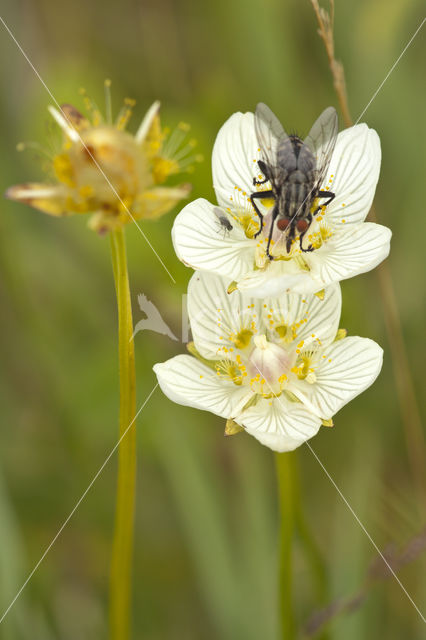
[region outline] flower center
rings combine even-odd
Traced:
[[[109,126],[97,127],[82,133],[83,144],[75,144],[55,158],[55,168],[58,179],[76,190],[75,194],[76,200],[86,201],[87,207],[116,209],[119,205],[117,194],[130,206],[137,194],[151,183],[147,162],[140,152],[134,138],[128,133]],[[90,193],[86,192],[90,185]]]
[[[250,377],[249,383],[253,390],[265,397],[269,397],[280,394],[284,384],[288,377],[288,373],[291,369],[292,359],[290,354],[284,349],[278,345],[268,341],[265,334],[254,336],[253,341],[255,346],[248,360],[248,373]]]
[[[304,380],[310,384],[314,384],[316,381],[315,367],[314,366],[317,359],[317,354],[315,350],[309,350],[303,352],[299,354],[295,363],[291,370],[300,380]]]
[[[329,240],[332,235],[332,231],[324,220],[326,206],[321,206],[310,224],[307,220],[303,219],[298,220],[294,232],[294,237],[288,247],[288,235],[291,229],[288,218],[273,219],[274,205],[274,200],[270,199],[260,200],[269,210],[264,215],[262,231],[256,239],[255,262],[257,268],[264,269],[268,267],[271,261],[267,254],[268,244],[269,242],[269,253],[274,260],[295,261],[301,270],[310,270],[304,258],[306,250],[316,250]],[[318,198],[312,202],[311,213],[317,212],[319,202]],[[272,223],[273,227],[270,242],[269,239]],[[302,248],[300,240],[303,235]],[[246,232],[247,237],[252,237]]]

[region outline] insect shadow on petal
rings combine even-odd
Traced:
[[[251,193],[249,199],[259,219],[260,225],[255,237],[261,233],[263,228],[263,216],[255,200],[272,198],[274,202],[266,252],[271,261],[270,246],[275,226],[286,235],[286,249],[289,254],[293,240],[298,236],[301,252],[313,251],[313,245],[303,248],[303,239],[318,211],[331,202],[335,196],[333,192],[321,189],[335,147],[338,130],[337,111],[332,106],[325,109],[313,125],[307,137],[303,140],[295,134],[288,135],[275,115],[264,103],[258,103],[254,118],[255,130],[261,158],[257,161],[264,180],[253,179],[254,187],[270,182],[270,189]],[[315,199],[324,199],[323,204],[315,207]]]

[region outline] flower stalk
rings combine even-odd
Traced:
[[[300,541],[308,564],[310,568],[318,601],[323,605],[329,601],[329,589],[326,568],[320,551],[303,513],[298,460],[296,451],[282,453],[276,453],[276,463],[281,525],[279,546],[280,550],[279,573],[279,602],[281,633],[283,639],[288,640],[297,637],[297,626],[294,615],[292,600],[293,573],[292,568],[293,543],[296,535]],[[317,637],[321,640],[328,640],[329,636],[326,629]]]
[[[157,100],[148,110],[134,136],[126,130],[135,102],[127,97],[117,117],[113,121],[111,105],[110,80],[105,80],[106,114],[105,118],[83,89],[82,93],[88,117],[68,103],[57,108],[50,106],[48,110],[62,132],[62,139],[54,154],[47,153],[50,162],[46,166],[48,181],[39,183],[27,182],[9,187],[5,195],[10,199],[25,203],[53,217],[89,214],[88,226],[100,235],[110,234],[112,261],[118,310],[120,402],[117,498],[110,582],[110,636],[112,640],[126,640],[130,634],[131,578],[136,475],[135,370],[132,312],[127,267],[126,250],[123,226],[141,219],[156,219],[168,212],[190,192],[191,185],[187,183],[171,186],[166,185],[168,177],[194,170],[193,163],[201,161],[201,156],[193,153],[197,142],[193,139],[187,140],[189,125],[181,122],[173,133],[161,126],[160,115],[160,104]],[[31,145],[19,144],[21,150]]]
[[[314,537],[310,529],[304,514],[300,495],[298,493],[295,510],[295,515],[298,534],[302,543],[306,557],[311,567],[314,585],[318,602],[322,604],[329,602],[330,598],[326,567],[320,550]]]
[[[318,605],[326,606],[331,600],[327,568],[321,550],[318,545],[314,535],[304,514],[300,483],[300,476],[298,464],[295,475],[295,516],[297,533],[305,555],[306,560],[310,568],[315,591]],[[329,640],[330,637],[327,628],[323,628],[318,636],[318,640]]]
[[[118,312],[120,396],[118,472],[116,509],[110,580],[110,640],[125,640],[129,637],[130,627],[131,587],[131,578],[136,477],[136,436],[135,415],[136,407],[134,342],[132,338],[133,326],[130,294],[127,265],[125,238],[123,228],[111,232],[111,253],[116,292]]]
[[[276,461],[280,514],[281,519],[279,549],[280,554],[279,569],[279,605],[281,629],[281,637],[285,640],[293,640],[296,636],[296,626],[293,609],[292,590],[293,573],[292,568],[292,552],[296,521],[296,451],[276,454]]]

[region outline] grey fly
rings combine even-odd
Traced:
[[[233,226],[226,215],[225,214],[219,207],[215,207],[213,211],[218,221],[221,228],[224,232],[224,234],[229,233],[233,228]]]
[[[274,202],[266,252],[271,260],[270,248],[274,227],[286,234],[286,249],[288,253],[297,232],[301,251],[313,251],[312,244],[303,249],[303,239],[314,217],[322,207],[313,208],[316,198],[325,199],[322,206],[328,205],[336,195],[328,190],[320,190],[327,172],[336,141],[338,129],[338,120],[336,110],[332,107],[326,108],[313,125],[307,137],[303,140],[295,134],[288,135],[277,118],[265,104],[258,103],[254,117],[255,129],[261,157],[258,161],[259,168],[264,177],[263,180],[252,179],[254,187],[270,182],[270,189],[263,191],[255,191],[250,196],[250,200],[259,219],[260,225],[255,237],[261,233],[263,226],[263,216],[256,203],[256,199],[272,198]]]

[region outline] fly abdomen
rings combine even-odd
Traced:
[[[306,217],[309,213],[311,202],[310,191],[311,193],[312,186],[306,179],[305,175],[303,181],[289,179],[285,187],[283,195],[284,207],[281,207],[282,215],[284,215],[291,219],[296,218]],[[301,172],[293,172],[296,173],[301,174]]]

